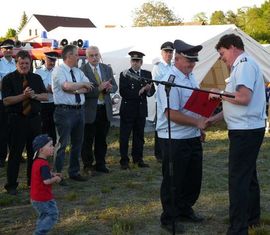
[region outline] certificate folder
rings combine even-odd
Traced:
[[[220,99],[209,99],[209,93],[204,92],[195,90],[192,93],[192,94],[186,103],[184,107],[186,109],[193,112],[205,117],[210,117],[215,110],[219,105],[221,101]]]

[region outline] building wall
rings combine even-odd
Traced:
[[[30,19],[18,35],[18,40],[22,41],[26,41],[34,38],[41,35],[42,31],[45,31],[44,27],[40,24],[38,20],[33,16]]]

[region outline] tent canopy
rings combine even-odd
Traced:
[[[151,27],[110,28],[73,28],[59,27],[49,32],[47,37],[59,40],[65,38],[71,41],[81,39],[89,41],[89,45],[93,45],[98,46],[102,55],[103,62],[112,66],[117,83],[120,72],[130,67],[128,52],[131,50],[138,50],[142,52],[146,55],[143,62],[143,68],[151,71],[154,63],[161,59],[160,48],[161,44],[167,41],[173,41],[176,39],[181,39],[189,44],[196,45],[202,44],[203,48],[199,54],[199,61],[196,65],[193,72],[196,78],[203,88],[208,88],[217,87],[224,88],[224,81],[227,77],[229,73],[223,62],[219,61],[219,55],[214,47],[218,42],[219,38],[224,35],[233,33],[241,37],[245,46],[245,51],[255,59],[262,69],[266,81],[270,81],[270,52],[256,41],[234,25],[198,25],[194,26],[173,26]],[[149,119],[152,120],[154,115],[154,98],[151,97],[149,101]]]

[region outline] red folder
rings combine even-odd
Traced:
[[[209,99],[209,93],[204,92],[195,90],[192,93],[192,94],[186,103],[184,107],[186,109],[193,112],[205,117],[210,117],[215,110],[219,105],[221,101],[220,99]]]

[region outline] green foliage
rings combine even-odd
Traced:
[[[200,12],[198,13],[193,17],[192,21],[194,22],[198,22],[203,24],[204,25],[208,23],[208,19],[205,12]]]
[[[226,18],[224,12],[219,10],[220,11],[214,11],[216,12],[212,13],[210,20],[210,24],[213,25],[222,25],[227,23]]]
[[[133,25],[138,27],[139,26],[158,26],[175,25],[180,24],[182,20],[175,16],[172,10],[170,10],[166,4],[160,1],[156,2],[151,1],[145,3],[139,8],[135,10],[133,20]]]
[[[236,14],[230,10],[225,14],[221,11],[216,11],[211,15],[210,20],[210,24],[216,25],[225,24],[234,24],[256,40],[261,43],[270,43],[270,1],[268,0],[259,7],[253,6],[255,7],[243,7],[238,9]]]
[[[20,25],[18,29],[18,31],[19,33],[26,24],[28,20],[28,16],[27,16],[25,11],[24,10],[21,20]]]
[[[5,37],[8,38],[15,38],[17,34],[16,30],[11,28],[9,28],[7,32]]]

